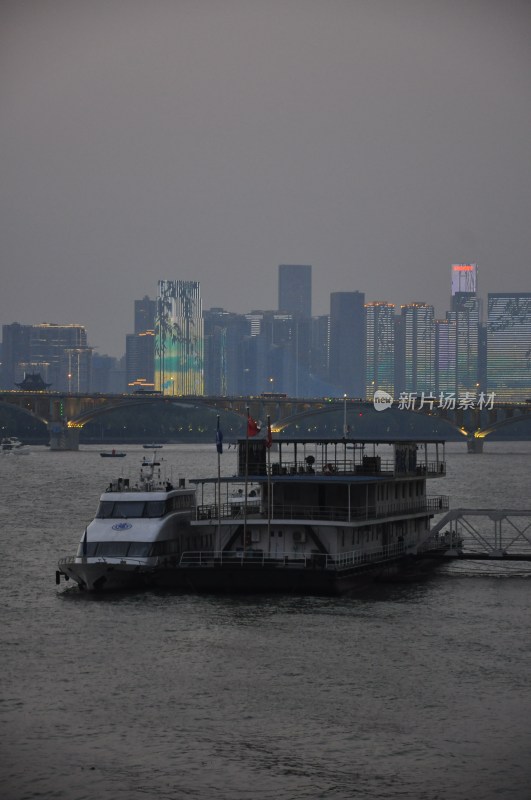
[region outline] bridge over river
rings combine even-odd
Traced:
[[[445,408],[435,405],[404,409],[396,406],[377,412],[373,403],[354,398],[293,398],[270,394],[249,397],[173,396],[154,393],[130,394],[78,394],[42,391],[2,391],[0,395],[0,405],[15,407],[46,425],[50,436],[50,447],[56,450],[77,450],[79,445],[79,434],[85,425],[115,409],[150,404],[156,414],[157,406],[191,407],[223,413],[230,413],[241,419],[242,433],[248,408],[252,418],[264,421],[270,417],[273,432],[277,435],[296,431],[299,435],[306,429],[314,434],[345,436],[355,439],[357,435],[374,435],[421,438],[425,435],[433,435],[435,430],[444,438],[444,430],[453,436],[457,433],[466,441],[470,452],[482,452],[484,439],[494,432],[522,420],[531,421],[531,403],[496,403],[491,407]]]

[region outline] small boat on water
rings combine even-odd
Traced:
[[[3,437],[0,441],[0,452],[5,455],[28,455],[31,451],[29,446],[24,444],[16,437]]]
[[[83,590],[95,591],[153,586],[185,591],[238,593],[275,592],[314,595],[339,595],[362,589],[366,584],[411,570],[421,555],[422,571],[436,555],[447,551],[449,542],[429,532],[432,517],[448,509],[448,497],[426,495],[426,480],[446,475],[443,440],[415,441],[364,440],[348,448],[345,439],[278,439],[273,450],[266,440],[238,441],[238,462],[236,475],[202,478],[180,479],[178,489],[161,476],[161,465],[154,457],[142,463],[139,480],[117,478],[101,496],[97,514],[81,538],[76,556],[59,560],[55,582],[72,578]]]
[[[161,449],[163,448],[163,444],[157,443],[147,443],[143,444],[143,449]]]
[[[126,457],[127,453],[123,451],[118,451],[114,449],[110,450],[112,451],[102,451],[100,452],[100,456],[106,458],[121,458]]]

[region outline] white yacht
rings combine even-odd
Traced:
[[[59,559],[55,582],[60,583],[61,577],[75,581],[82,590],[92,591],[136,588],[152,585],[160,570],[178,564],[183,543],[190,546],[190,522],[195,511],[195,489],[184,487],[184,481],[176,488],[161,475],[160,464],[154,458],[149,461],[143,460],[138,481],[133,483],[129,478],[119,478],[112,482],[100,498],[96,516],[83,533],[75,557]]]

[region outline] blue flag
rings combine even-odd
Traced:
[[[217,452],[222,455],[223,449],[223,434],[220,428],[219,421],[219,416],[217,421],[216,440],[216,444]]]

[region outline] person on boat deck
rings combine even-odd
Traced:
[[[174,488],[171,482],[169,481],[167,481],[166,484],[165,489],[166,487],[166,491],[170,491]]]

